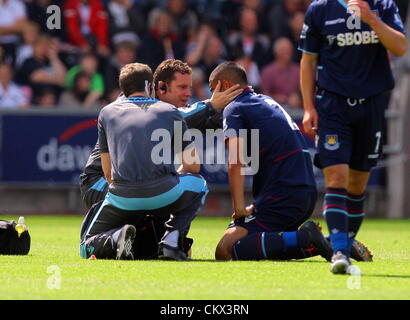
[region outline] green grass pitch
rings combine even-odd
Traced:
[[[230,220],[223,218],[198,218],[193,222],[190,234],[195,240],[193,248],[194,262],[153,261],[132,261],[84,260],[80,258],[78,248],[79,234],[82,218],[78,216],[27,216],[26,221],[32,237],[31,250],[29,256],[0,256],[0,299],[143,299],[166,300],[191,299],[199,300],[222,299],[234,300],[249,299],[410,299],[410,220],[365,220],[358,238],[365,242],[374,254],[374,263],[356,263],[362,272],[363,276],[332,275],[328,270],[329,264],[320,257],[305,260],[282,262],[270,261],[248,262],[214,262],[214,248]],[[2,216],[1,219],[19,218]]]

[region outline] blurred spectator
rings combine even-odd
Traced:
[[[33,46],[33,56],[25,60],[22,65],[18,70],[16,77],[17,83],[24,85],[28,85],[31,87],[33,94],[32,100],[37,101],[41,92],[46,89],[53,92],[55,99],[59,97],[65,83],[66,69],[64,65],[58,57],[58,50],[56,42],[52,40],[49,36],[41,35]]]
[[[112,0],[107,3],[107,8],[109,24],[109,33],[112,44],[114,44],[125,41],[138,42],[141,35],[143,35],[145,31],[145,19],[138,6],[131,0]]]
[[[300,34],[304,23],[304,12],[298,11],[291,16],[289,22],[290,35],[291,37],[290,39],[293,45],[294,50],[293,51],[293,61],[296,62],[300,62],[301,56],[301,51],[297,49],[298,47]]]
[[[218,19],[220,18],[221,14],[221,4],[225,1],[215,0],[197,0],[193,1],[189,1],[190,6],[195,12],[197,16],[197,18],[198,16],[202,22],[203,18]]]
[[[257,14],[258,26],[259,33],[261,33],[265,35],[269,35],[270,31],[269,26],[268,15],[269,9],[269,5],[267,1],[259,0],[243,0],[243,8],[254,10]]]
[[[245,70],[247,75],[248,82],[253,88],[257,93],[259,91],[260,83],[260,74],[258,66],[255,61],[254,61],[239,48],[236,53],[234,53],[235,58],[235,62],[242,66]]]
[[[192,67],[197,67],[201,69],[204,74],[206,81],[208,81],[209,76],[214,69],[222,62],[224,61],[225,49],[223,44],[220,38],[211,31],[213,30],[206,28],[201,28],[201,29],[196,46],[192,52],[185,58],[188,64]]]
[[[404,24],[407,20],[407,16],[409,11],[409,0],[395,0],[395,2],[397,5],[399,9],[400,15]]]
[[[274,6],[271,11],[269,15],[270,27],[271,32],[271,36],[273,43],[277,39],[281,37],[288,37],[290,40],[292,37],[292,31],[290,30],[289,21],[293,14],[299,11],[304,11],[306,3],[302,0],[284,0]]]
[[[188,104],[192,104],[196,102],[205,100],[211,97],[211,93],[208,82],[208,79],[205,79],[205,76],[202,70],[198,68],[193,68],[192,73],[192,89],[191,91],[192,93],[188,102]]]
[[[96,56],[91,53],[87,53],[82,56],[80,60],[80,64],[71,68],[67,73],[66,80],[66,87],[71,90],[73,89],[75,83],[75,79],[76,75],[80,72],[84,72],[89,75],[90,79],[89,85],[89,89],[90,93],[87,97],[86,105],[89,107],[93,106],[102,96],[104,92],[104,81],[102,75],[98,71],[98,60]]]
[[[203,72],[206,80],[208,82],[209,77],[211,73],[218,65],[224,61],[223,57],[224,55],[224,47],[222,41],[215,35],[211,35],[206,38],[206,41],[203,52],[202,50],[199,55],[195,57],[195,60],[190,58],[191,65],[192,67],[196,66],[200,68]]]
[[[5,62],[5,55],[3,47],[0,46],[0,63]]]
[[[17,46],[19,43],[19,36],[25,23],[27,22],[26,16],[26,12],[25,7],[23,2],[19,0],[0,0],[0,46],[3,47],[5,58],[7,62],[14,64],[15,60]]]
[[[186,0],[166,0],[166,7],[169,13],[173,19],[176,27],[176,32],[182,41],[186,42],[188,38],[188,34],[197,28],[198,24],[198,19],[196,15],[193,11],[188,9],[187,6]]]
[[[91,77],[88,73],[84,71],[80,71],[75,75],[73,85],[69,91],[65,91],[62,95],[60,99],[59,106],[61,108],[76,108],[97,109],[101,108],[100,102],[94,98],[92,91],[90,91],[91,83]]]
[[[116,100],[121,94],[121,90],[118,88],[116,89],[112,89],[109,91],[107,91],[106,96],[105,94],[104,98],[101,103],[101,106],[103,106],[112,102]]]
[[[108,23],[107,14],[103,2],[99,0],[67,0],[64,4],[64,14],[67,30],[68,41],[72,44],[81,48],[83,52],[92,52],[93,48],[96,48],[96,53],[102,56],[107,56],[110,54],[109,45]]]
[[[16,67],[19,68],[26,59],[32,57],[33,53],[33,45],[38,39],[40,35],[40,29],[37,23],[29,22],[25,24],[22,30],[22,35],[23,43],[18,47],[16,57]]]
[[[62,14],[63,4],[64,0],[50,1],[52,0],[32,0],[30,1],[26,1],[27,14],[29,19],[37,24],[40,28],[41,33],[45,33],[54,38],[57,38],[64,41],[65,35],[64,21],[61,21],[61,28],[57,28],[51,29],[47,27],[47,22],[50,17],[50,13],[47,13],[47,8],[51,5],[56,5],[60,8]]]
[[[273,51],[276,59],[262,70],[261,77],[261,85],[262,93],[270,96],[275,99],[278,103],[282,104],[291,108],[301,108],[301,102],[299,90],[299,65],[293,62],[292,61],[293,46],[289,39],[285,38],[280,38],[273,44]]]
[[[226,30],[224,34],[224,36],[229,36],[229,34],[239,29],[238,18],[238,14],[242,7],[242,0],[227,0],[222,2],[221,7],[221,17],[224,27],[225,25]]]
[[[5,108],[9,109],[16,108],[25,108],[29,107],[28,99],[26,97],[23,89],[12,81],[13,75],[13,70],[10,64],[4,63],[0,63],[0,108]]]
[[[202,57],[206,46],[210,37],[216,36],[216,31],[212,23],[207,21],[207,22],[202,23],[196,32],[193,32],[188,42],[187,41],[185,61],[192,66],[197,64]]]
[[[121,68],[127,64],[135,62],[136,58],[136,44],[131,42],[126,41],[118,43],[115,47],[115,55],[111,57],[107,64],[105,65],[103,73],[106,90],[107,93],[119,88],[118,80]]]
[[[185,45],[180,40],[175,32],[175,26],[173,25],[173,21],[169,13],[157,7],[156,9],[152,10],[148,18],[149,31],[143,39],[139,50],[138,59],[139,62],[149,65],[154,70],[163,61],[167,59],[183,59],[185,51]]]
[[[240,31],[232,34],[228,39],[228,52],[233,52],[242,49],[243,53],[251,60],[255,61],[260,69],[270,61],[271,61],[270,50],[270,43],[268,38],[257,33],[258,29],[258,20],[256,12],[254,10],[245,8],[240,13]],[[230,60],[234,59],[231,53]]]
[[[165,1],[163,0],[133,0],[140,9],[144,16],[144,17],[148,17],[148,16],[152,9],[153,9]],[[111,0],[106,0],[106,2],[110,1]]]
[[[50,88],[44,88],[39,91],[34,100],[34,105],[39,108],[44,108],[46,109],[55,108],[58,99],[55,93],[55,91]]]
[[[298,94],[285,94],[286,99],[281,96],[291,85],[292,81],[283,81],[282,75],[273,77],[268,71],[260,74],[273,59],[270,38],[276,39],[287,37],[294,47],[290,54],[295,62],[300,60],[300,53],[296,48],[304,17],[304,11],[312,0],[117,0],[0,0],[0,62],[16,63],[16,83],[29,85],[33,92],[32,103],[50,105],[52,101],[58,102],[62,88],[61,74],[71,92],[64,96],[64,100],[73,102],[66,105],[83,104],[84,86],[89,83],[88,91],[94,99],[86,105],[98,105],[101,98],[110,103],[120,94],[117,82],[119,71],[123,65],[137,61],[148,64],[154,70],[161,61],[169,58],[184,59],[193,69],[193,97],[202,100],[209,95],[208,78],[213,69],[226,58],[238,62],[247,70],[250,84],[256,89],[267,90],[268,86],[285,85],[278,88],[277,100],[285,99],[289,105],[296,106],[300,98]],[[46,9],[51,5],[57,5],[62,9],[64,23],[61,29],[50,30],[46,25],[50,15]],[[292,62],[286,67],[285,59],[278,58],[270,67],[276,67],[275,72],[291,77],[293,68]],[[53,36],[53,41],[36,46],[44,33]],[[396,0],[402,15],[406,14],[408,1]],[[273,83],[262,83],[261,77],[272,78]],[[85,72],[88,78],[83,74],[76,83],[77,75]],[[98,63],[100,59],[100,75],[97,71]],[[284,47],[282,39],[277,47]],[[65,41],[58,44],[56,38]],[[67,75],[64,65],[70,69]],[[29,87],[22,87],[23,92]],[[110,56],[111,49],[115,52]],[[20,45],[20,35],[23,41]]]

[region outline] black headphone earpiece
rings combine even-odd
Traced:
[[[165,82],[163,85],[159,87],[160,90],[165,91],[167,90],[167,86]]]

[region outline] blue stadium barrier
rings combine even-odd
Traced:
[[[75,111],[70,112],[57,110],[20,110],[12,111],[0,110],[0,180],[1,184],[60,185],[71,185],[78,184],[80,174],[97,139],[97,112]]]
[[[0,110],[0,184],[5,185],[71,186],[78,185],[80,174],[97,139],[97,111],[77,110],[68,111],[56,109]],[[220,164],[202,166],[201,172],[213,189],[228,189],[228,183],[226,165]],[[378,185],[382,183],[380,177],[379,170],[375,169],[372,174],[371,185]],[[315,167],[315,173],[319,188],[323,188],[323,174]],[[302,112],[292,112],[291,115],[301,128]],[[312,157],[316,151],[312,137],[306,136]],[[250,187],[251,177],[247,176],[247,187]]]

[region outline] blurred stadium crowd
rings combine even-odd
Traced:
[[[161,61],[170,58],[185,60],[193,69],[192,102],[209,98],[208,78],[211,71],[223,60],[236,60],[247,70],[250,84],[258,91],[269,95],[289,108],[302,108],[299,87],[299,65],[300,53],[296,49],[300,31],[303,25],[304,13],[311,0],[110,0],[62,0],[58,1],[40,0],[0,0],[0,108],[84,108],[99,109],[119,95],[118,76],[121,66],[135,61],[147,64],[154,70]],[[396,0],[404,20],[409,0]],[[46,11],[52,5],[57,5],[61,10],[61,16],[51,15],[56,11]]]

